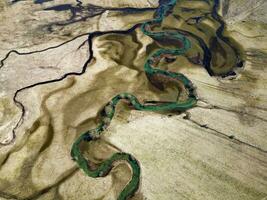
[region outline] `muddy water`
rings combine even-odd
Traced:
[[[195,1],[182,0],[178,1],[171,14],[165,19],[161,27],[158,27],[158,29],[174,30],[186,35],[190,38],[193,47],[187,52],[186,56],[190,62],[201,65],[206,68],[207,72],[211,75],[226,76],[235,74],[234,69],[243,66],[242,57],[242,51],[237,43],[231,38],[227,37],[227,33],[224,21],[221,18],[218,13],[219,5],[219,1],[215,0]],[[158,41],[157,44],[164,45],[170,45],[168,44],[178,45],[171,41]]]

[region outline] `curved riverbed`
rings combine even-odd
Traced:
[[[100,120],[98,126],[94,129],[85,132],[74,142],[71,152],[72,157],[88,176],[96,178],[106,176],[112,169],[118,161],[125,161],[131,166],[132,172],[132,177],[120,194],[118,200],[129,199],[138,189],[140,181],[140,166],[138,162],[132,155],[122,152],[116,153],[111,157],[100,164],[94,169],[90,168],[90,163],[83,155],[80,144],[84,142],[91,142],[100,139],[101,134],[110,124],[115,113],[116,106],[121,99],[137,110],[144,111],[184,111],[193,107],[197,101],[196,91],[192,83],[187,77],[180,73],[160,69],[160,63],[165,62],[165,64],[174,62],[178,56],[185,56],[190,62],[204,66],[210,75],[218,75],[222,76],[235,75],[234,69],[243,65],[240,57],[240,53],[223,33],[225,25],[217,12],[218,11],[219,1],[182,1],[170,0],[161,2],[152,20],[141,24],[141,29],[144,34],[152,38],[155,42],[148,53],[148,58],[144,64],[144,71],[148,79],[152,85],[162,91],[171,85],[175,87],[178,92],[176,97],[176,101],[156,101],[152,100],[141,102],[132,94],[122,93],[117,95],[109,102],[104,107],[100,112]],[[136,29],[140,25],[137,25],[126,33],[130,34],[132,30]],[[99,36],[104,34],[95,32],[93,36]],[[179,27],[174,26],[179,25]]]

